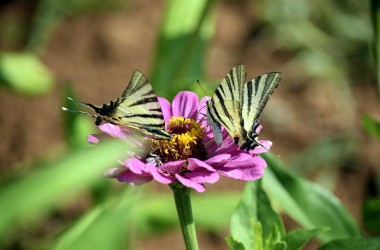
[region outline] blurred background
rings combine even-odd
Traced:
[[[190,90],[204,96],[195,80],[199,80],[209,96],[230,69],[239,63],[246,64],[248,80],[269,71],[280,71],[284,78],[267,105],[261,120],[264,127],[260,138],[273,141],[272,153],[276,155],[293,171],[304,178],[315,181],[331,191],[339,198],[367,234],[376,235],[380,230],[373,215],[379,208],[379,166],[380,150],[377,131],[373,127],[380,118],[380,112],[374,60],[373,32],[370,3],[366,1],[332,1],[272,0],[207,1],[199,0],[184,4],[179,1],[117,0],[56,0],[0,1],[0,132],[0,210],[8,219],[0,222],[1,246],[5,249],[47,249],[62,247],[62,239],[73,234],[72,228],[83,233],[78,225],[93,222],[95,215],[104,215],[92,234],[85,234],[88,241],[110,229],[114,237],[124,237],[123,248],[142,249],[179,249],[183,245],[169,187],[152,183],[133,191],[124,184],[100,178],[101,170],[113,165],[118,154],[116,144],[106,145],[102,152],[110,152],[106,157],[87,151],[86,134],[97,132],[92,119],[62,112],[61,106],[76,108],[73,103],[68,103],[65,97],[70,96],[95,104],[107,103],[119,97],[126,86],[134,69],[139,69],[147,75],[157,94],[171,100],[178,91]],[[223,239],[228,233],[229,216],[239,200],[244,183],[223,179],[218,183],[207,187],[209,195],[215,195],[211,205],[200,195],[194,205],[196,221],[199,225],[200,245],[207,249],[228,249]],[[130,208],[131,202],[141,208],[133,229],[125,228],[131,217],[120,218]],[[207,221],[207,213],[224,206],[223,215],[213,221]],[[294,220],[284,215],[287,228],[299,227]]]

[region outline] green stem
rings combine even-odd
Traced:
[[[197,239],[194,221],[193,222],[192,210],[191,206],[190,189],[177,184],[178,185],[171,185],[173,192],[177,211],[183,236],[187,250],[199,250]]]

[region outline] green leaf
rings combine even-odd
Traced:
[[[150,80],[159,96],[163,96],[170,99],[178,92],[184,89],[189,89],[189,84],[194,84],[195,80],[200,78],[203,73],[204,58],[208,42],[213,34],[214,26],[214,18],[211,12],[214,0],[201,0],[185,1],[169,0],[160,31],[153,63]]]
[[[21,225],[25,226],[37,221],[58,204],[67,201],[82,193],[79,192],[102,177],[102,172],[108,167],[114,166],[118,159],[123,159],[126,153],[127,147],[124,141],[111,141],[109,142],[103,142],[90,150],[80,151],[71,154],[59,160],[50,163],[45,167],[39,166],[37,171],[30,175],[20,179],[16,182],[11,182],[2,186],[0,190],[0,213],[3,217],[0,221],[0,243],[2,237],[6,237],[5,233],[10,231],[16,227]]]
[[[229,236],[225,238],[225,240],[230,248],[230,249],[235,250],[245,250],[244,245],[241,243],[234,240],[232,236]]]
[[[367,114],[365,114],[362,118],[361,122],[364,129],[364,130],[374,138],[380,139],[380,121],[375,120],[374,118]]]
[[[130,210],[134,203],[136,203],[136,198],[134,194],[130,189],[122,195],[115,197],[107,202],[99,205],[86,214],[72,227],[65,231],[65,232],[59,239],[54,249],[58,250],[75,249],[79,250],[94,249],[104,250],[113,249],[126,249],[126,243],[128,243],[127,231],[131,224],[131,215]]]
[[[360,229],[353,218],[341,202],[331,193],[317,184],[305,180],[286,169],[284,165],[277,158],[270,154],[262,154],[268,165],[263,180],[264,186],[270,197],[278,203],[293,219],[306,228],[309,229],[324,227],[329,227],[331,230],[321,235],[320,238],[325,242],[339,238],[351,238],[360,236]]]
[[[231,219],[231,232],[234,239],[239,242],[243,243],[246,249],[260,249],[256,244],[263,241],[263,239],[267,239],[269,235],[273,232],[273,228],[277,226],[280,235],[285,234],[284,226],[280,217],[272,208],[266,195],[261,186],[260,181],[247,183],[244,192],[243,197]],[[259,237],[262,238],[261,240],[257,238],[256,232],[257,226],[252,227],[252,223],[256,223],[257,221],[260,222],[262,232]]]
[[[43,64],[38,57],[33,54],[29,53],[22,53],[4,52],[0,54],[0,83],[4,84],[11,90],[24,95],[36,96],[41,95],[48,93],[51,89],[53,85],[53,77],[50,72]]]
[[[328,230],[328,228],[316,228],[318,229],[304,230],[305,229],[294,230],[287,234],[283,239],[286,243],[288,248],[293,250],[302,249],[302,247],[315,237]]]
[[[278,225],[279,224],[274,224],[273,227],[272,231],[268,236],[265,241],[264,249],[267,250],[271,250],[278,249],[278,250],[287,248],[287,246],[286,242],[282,240],[282,239],[284,232],[281,231]]]
[[[318,250],[340,250],[355,249],[376,250],[380,249],[380,237],[373,237],[375,238],[355,239],[351,239],[335,240],[328,243],[319,247]]]
[[[362,211],[363,217],[363,221],[365,225],[365,228],[370,231],[373,235],[379,235],[380,233],[380,198],[372,198],[370,199],[369,199],[364,202]]]
[[[152,194],[144,194],[144,200],[140,201],[138,209],[134,210],[133,218],[134,218],[138,233],[141,236],[146,236],[164,232],[178,225],[178,218],[173,198],[171,194],[156,193]],[[239,194],[235,193],[208,193],[200,195],[192,194],[192,204],[194,220],[198,229],[202,229],[208,231],[217,231],[223,228],[228,228],[229,218],[232,214],[235,207],[239,200]]]
[[[64,119],[65,137],[67,141],[69,147],[73,150],[79,149],[88,146],[86,139],[89,134],[95,133],[95,126],[93,125],[94,121],[93,119],[85,115],[78,113],[64,111],[60,110],[62,114]],[[63,106],[71,110],[79,110],[82,108],[77,103],[69,99],[66,97],[70,97],[76,99],[74,92],[72,89],[71,85],[67,83],[64,87],[62,95],[62,100]]]

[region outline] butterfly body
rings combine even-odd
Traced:
[[[207,103],[207,118],[214,132],[215,141],[219,146],[222,142],[222,136],[221,125],[225,128],[236,144],[240,145],[240,149],[249,151],[260,145],[258,141],[258,134],[257,130],[260,125],[259,120],[261,114],[270,96],[278,85],[281,78],[279,72],[273,72],[262,75],[246,83],[245,84],[246,73],[244,65],[238,65],[229,72],[216,89],[214,94]]]
[[[75,112],[84,113],[96,118],[95,124],[99,126],[103,120],[123,127],[135,129],[152,138],[170,140],[172,136],[165,131],[165,124],[161,108],[156,95],[154,94],[152,86],[141,72],[136,70],[133,74],[128,86],[124,91],[121,97],[109,103],[98,106],[88,103],[77,101],[77,102],[92,109],[97,115],[93,115],[86,112],[69,110],[66,108],[62,108],[65,110]]]

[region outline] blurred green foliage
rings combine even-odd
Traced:
[[[46,94],[52,89],[53,85],[53,76],[49,71],[43,64],[37,56],[31,53],[18,53],[4,52],[0,54],[0,84],[4,85],[13,91],[26,96],[36,96]]]
[[[362,117],[361,124],[362,122],[362,126],[366,132],[374,138],[379,139],[380,137],[380,121],[375,120],[375,119],[367,114],[366,114]]]
[[[261,181],[255,181],[247,184],[244,191],[244,195],[231,220],[231,230],[232,236],[226,239],[231,249],[253,249],[257,250],[284,249],[295,250],[300,249],[313,238],[329,229],[326,228],[319,228],[308,230],[302,229],[294,230],[289,233],[286,233],[284,225],[280,216],[272,207],[268,198],[261,184]]]
[[[279,2],[274,0],[260,2],[260,7],[256,9],[255,13],[263,18],[269,25],[266,29],[274,33],[277,43],[283,48],[297,52],[296,56],[288,63],[300,69],[300,75],[305,74],[323,79],[327,82],[337,84],[344,84],[351,83],[351,78],[354,73],[360,74],[360,76],[366,75],[373,68],[368,59],[369,52],[367,48],[371,38],[372,32],[368,13],[369,9],[368,2],[352,0],[344,1],[323,1],[313,0],[309,1],[295,0],[287,0]]]
[[[159,34],[150,80],[154,85],[157,95],[172,99],[176,93],[182,90],[192,89],[191,85],[195,85],[194,79],[200,79],[203,75],[204,65],[207,46],[213,34],[215,22],[213,12],[214,0],[196,0],[189,2],[170,0],[167,6]],[[170,86],[169,90],[166,86]]]
[[[86,193],[92,193],[89,210],[83,213],[78,220],[61,226],[65,229],[58,235],[50,235],[45,238],[58,237],[56,241],[45,243],[58,249],[86,249],[90,243],[98,249],[115,249],[128,248],[132,243],[132,237],[145,237],[169,230],[176,226],[178,221],[172,197],[165,194],[155,194],[140,196],[130,189],[122,191],[110,186],[108,180],[99,181],[102,170],[115,164],[117,159],[121,159],[126,150],[124,142],[108,142],[87,150],[84,136],[92,132],[93,127],[87,117],[65,112],[64,116],[67,144],[71,152],[44,165],[36,165],[34,173],[28,176],[12,176],[13,181],[1,183],[0,196],[0,228],[1,246],[5,246],[21,235],[15,236],[20,227],[35,231],[54,209],[60,210]],[[311,239],[317,236],[326,244],[320,249],[346,249],[356,245],[358,249],[378,247],[380,239],[351,239],[362,237],[359,227],[342,203],[328,191],[290,172],[284,164],[270,155],[265,155],[268,166],[263,182],[264,188],[259,182],[247,184],[243,198],[232,217],[231,226],[232,236],[227,241],[232,249],[286,249],[299,249]],[[260,2],[260,7],[255,10],[259,19],[267,23],[267,32],[274,32],[278,43],[284,49],[293,51],[295,55],[290,64],[297,64],[301,73],[321,78],[333,83],[345,84],[346,91],[350,82],[352,71],[371,72],[371,65],[363,59],[371,33],[366,14],[368,4],[353,0],[342,2],[287,0],[280,4],[274,0]],[[202,79],[208,45],[215,31],[215,1],[199,0],[188,2],[169,0],[160,27],[150,79],[159,95],[171,98],[180,90],[189,89],[201,92],[194,79]],[[40,0],[33,19],[26,45],[26,50],[38,52],[43,49],[52,31],[67,16],[93,9],[103,10],[120,6],[120,0],[103,1],[93,0],[80,1]],[[0,81],[11,89],[26,95],[47,94],[53,87],[53,76],[33,53],[1,53],[0,58]],[[216,232],[228,224],[228,219],[239,200],[237,193],[200,194],[193,197],[194,217],[198,226],[204,230]],[[294,161],[296,166],[314,164],[319,159],[321,164],[330,163],[334,165],[352,155],[356,149],[349,139],[319,141]],[[283,211],[305,228],[286,233],[280,216],[270,203],[278,204]],[[366,115],[362,121],[364,128],[375,138],[379,133],[379,122]],[[372,9],[375,31],[375,58],[378,62],[378,21],[379,5],[373,0]],[[376,222],[374,211],[378,211],[377,201],[366,203],[363,210],[365,220]],[[362,54],[358,59],[360,67],[353,69],[350,58]],[[68,84],[61,95],[76,97]],[[74,110],[78,108],[75,103],[65,100],[62,105]],[[372,232],[378,233],[376,225],[372,225]],[[136,229],[136,235],[132,234],[131,228]],[[10,235],[15,238],[3,240]],[[325,226],[331,230],[325,232]]]

